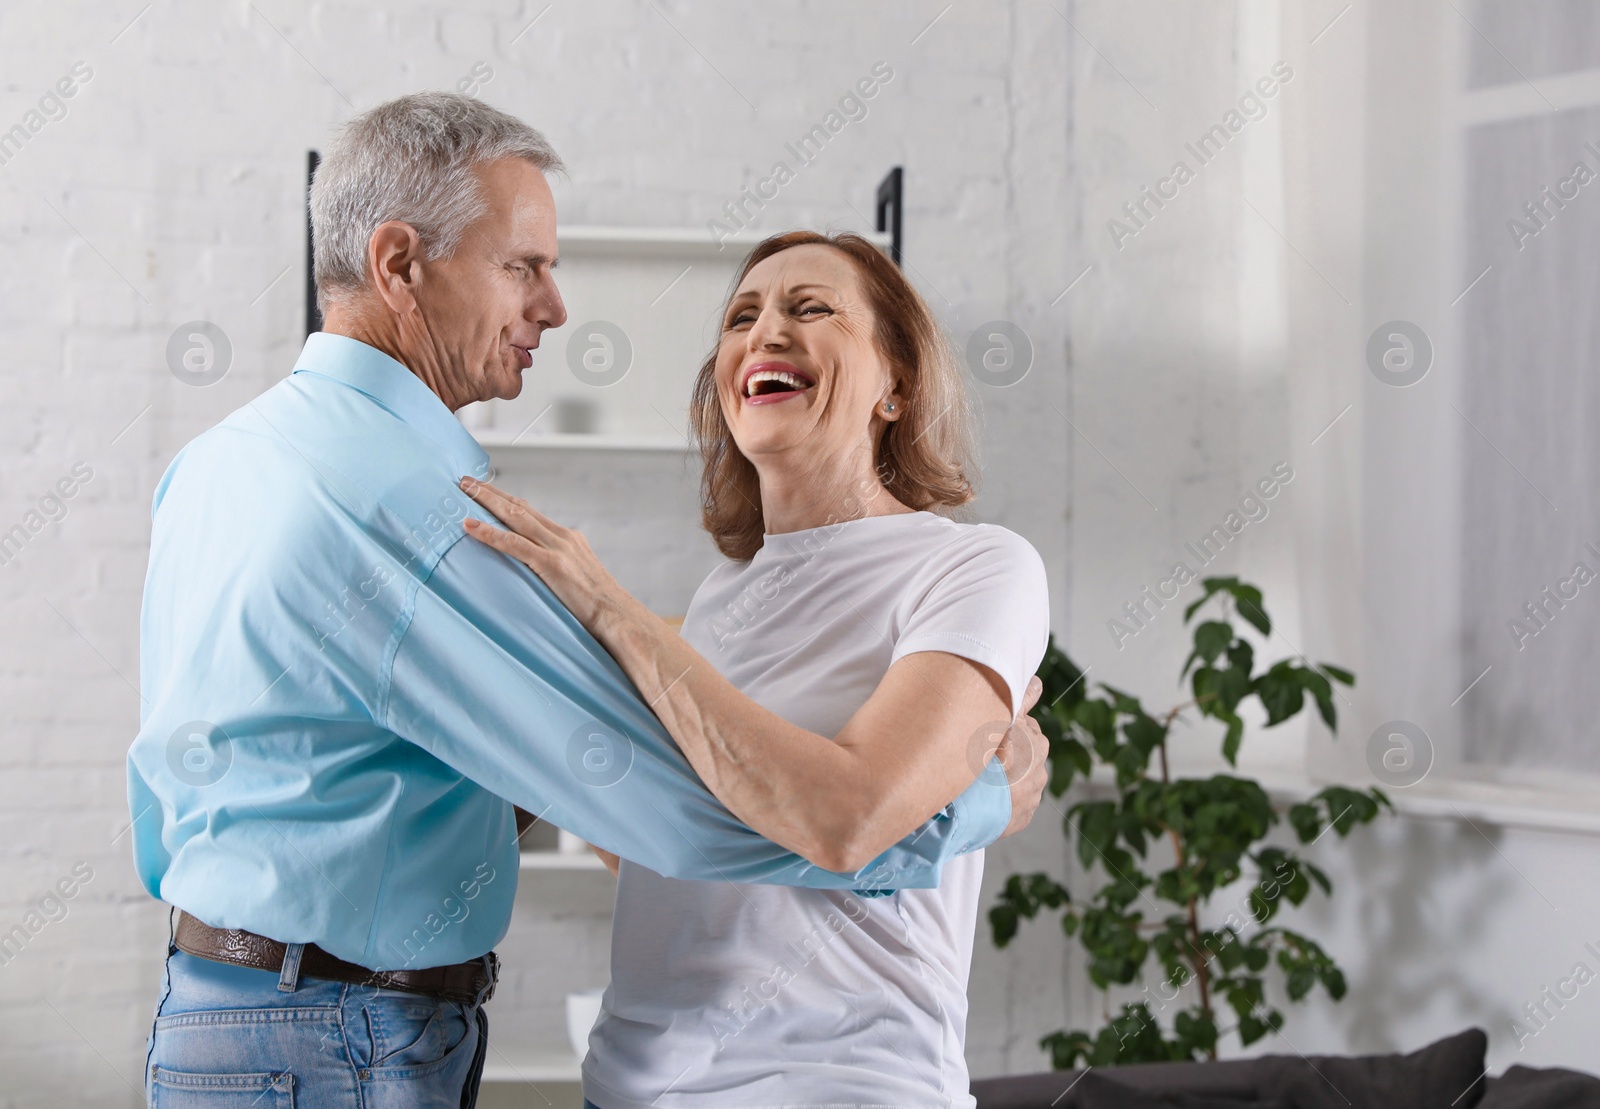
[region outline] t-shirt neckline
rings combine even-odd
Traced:
[[[937,514],[924,510],[916,510],[911,512],[882,514],[860,517],[793,531],[763,534],[763,545],[757,552],[757,557],[766,554],[784,554],[798,548],[815,537],[838,533],[847,528],[857,531],[873,529],[889,525],[891,521],[941,519]]]

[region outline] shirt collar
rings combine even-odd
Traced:
[[[310,372],[336,380],[362,392],[403,422],[421,432],[444,452],[457,474],[468,474],[487,480],[489,456],[451,412],[441,399],[403,364],[373,346],[349,337],[325,332],[313,332],[308,337],[292,373]]]

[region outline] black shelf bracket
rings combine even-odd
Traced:
[[[891,260],[898,266],[902,265],[902,224],[904,167],[895,166],[878,185],[876,196],[876,230],[881,233],[887,231],[891,237],[890,254]]]
[[[317,302],[314,269],[313,236],[310,209],[310,195],[312,182],[320,162],[319,152],[313,150],[308,152],[305,215],[306,225],[305,244],[305,319],[307,336],[322,329],[323,321]]]

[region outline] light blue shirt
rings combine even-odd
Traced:
[[[157,487],[141,626],[142,723],[128,756],[133,856],[147,891],[210,924],[317,946],[373,970],[444,965],[482,956],[506,934],[519,870],[513,803],[593,843],[668,877],[833,888],[935,887],[943,861],[994,841],[1010,820],[1010,796],[998,763],[928,824],[856,875],[827,873],[748,829],[708,792],[614,660],[529,569],[463,535],[465,517],[490,518],[455,485],[464,473],[486,478],[488,457],[437,396],[399,362],[358,340],[319,332],[310,336],[292,375],[180,450]]]

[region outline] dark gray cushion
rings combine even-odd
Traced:
[[[1410,1054],[1354,1057],[1269,1056],[1212,1063],[1141,1064],[1095,1069],[1089,1072],[1143,1092],[1184,1094],[1245,1102],[1279,1099],[1298,1109],[1474,1109],[1483,1095],[1487,1036],[1479,1029],[1469,1029]],[[970,1087],[980,1109],[1082,1109],[1074,1083],[1081,1072],[1050,1073],[974,1081]]]
[[[1201,1063],[1134,1064],[1105,1069],[1105,1074],[1122,1084],[1150,1093],[1186,1093],[1241,1100],[1256,1097],[1256,1086],[1252,1076],[1255,1060]],[[1086,1071],[1057,1071],[972,1081],[970,1089],[981,1109],[1082,1109],[1077,1099]],[[1098,1074],[1098,1069],[1086,1073]]]
[[[1490,1081],[1488,1090],[1476,1109],[1600,1109],[1600,1078],[1572,1071],[1554,1068],[1534,1069],[1514,1065],[1500,1077]]]
[[[1473,1109],[1483,1095],[1487,1036],[1481,1029],[1469,1029],[1412,1053],[1353,1057],[1262,1056],[1257,1085],[1263,1095],[1284,1096],[1297,1109],[1361,1109],[1366,1106],[1404,1106],[1408,1109]]]
[[[1124,1084],[1095,1070],[1083,1074],[1071,1093],[1072,1103],[1080,1109],[1294,1109],[1290,1102],[1277,1099],[1267,1100],[1211,1094],[1146,1090]]]

